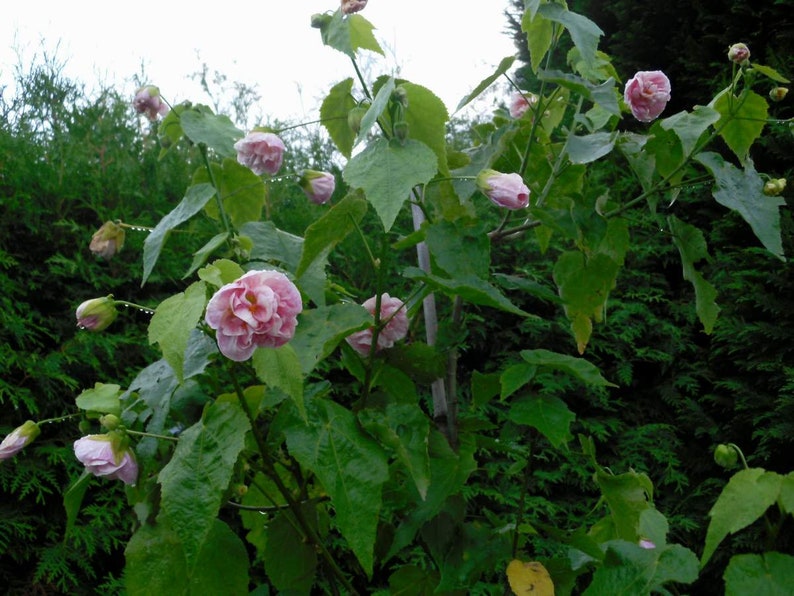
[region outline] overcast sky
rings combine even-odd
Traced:
[[[199,71],[202,63],[226,75],[229,80],[256,87],[262,98],[257,106],[262,113],[281,119],[315,117],[319,98],[334,83],[354,74],[349,58],[323,45],[318,31],[310,27],[310,15],[337,9],[337,0],[269,0],[202,3],[181,1],[140,3],[87,0],[24,0],[5,3],[0,20],[0,84],[9,83],[20,55],[25,65],[45,50],[66,64],[64,74],[81,82],[111,84],[131,95],[136,91],[132,77],[143,70],[149,83],[158,85],[169,101],[207,101],[189,75]],[[451,112],[461,98],[493,71],[501,59],[514,53],[512,42],[504,32],[506,23],[503,13],[508,1],[462,2],[458,0],[371,0],[362,13],[376,28],[375,34],[386,51],[386,59],[366,51],[362,53],[370,59],[367,67],[373,75],[395,74],[429,88],[443,100]]]

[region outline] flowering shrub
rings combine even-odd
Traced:
[[[790,489],[781,475],[747,466],[733,477],[714,509],[702,555],[672,541],[668,521],[654,503],[653,481],[640,471],[614,472],[598,464],[594,439],[575,426],[574,403],[538,390],[541,377],[554,374],[607,393],[615,385],[584,357],[595,326],[604,322],[607,304],[631,246],[632,210],[646,209],[658,219],[681,257],[683,276],[694,288],[697,316],[706,334],[712,332],[719,313],[715,290],[699,269],[708,253],[703,233],[688,219],[690,204],[664,217],[658,203],[675,203],[684,185],[699,189],[688,201],[715,201],[744,220],[768,254],[783,260],[779,213],[785,182],[756,171],[750,154],[769,117],[769,104],[752,86],[788,81],[770,67],[729,60],[731,82],[708,103],[661,119],[671,95],[671,82],[661,71],[640,71],[620,90],[609,57],[597,51],[600,29],[558,3],[528,2],[522,24],[530,39],[532,95],[520,117],[504,118],[504,108],[477,129],[476,141],[465,151],[454,151],[447,141],[448,110],[429,88],[385,75],[370,83],[357,73],[333,86],[320,109],[321,120],[340,155],[344,196],[298,235],[279,229],[266,208],[273,181],[260,175],[280,173],[286,147],[276,132],[244,132],[206,107],[185,102],[168,111],[158,129],[164,151],[186,138],[205,158],[180,202],[149,232],[143,246],[143,283],[149,279],[173,230],[198,216],[217,227],[191,259],[185,289],[153,307],[147,336],[163,357],[141,371],[128,388],[102,382],[78,395],[75,405],[89,426],[97,419],[107,432],[77,439],[74,453],[90,473],[123,481],[134,514],[135,529],[125,551],[128,594],[187,592],[197,585],[208,593],[248,594],[250,590],[296,593],[399,593],[418,589],[436,592],[527,590],[527,584],[570,594],[579,586],[594,594],[666,592],[669,584],[692,584],[724,537],[757,520],[749,514],[734,522],[744,494],[759,514],[775,503],[784,517],[792,513]],[[458,358],[478,320],[491,316],[514,322],[516,336],[531,315],[524,300],[542,295],[519,262],[509,274],[492,271],[492,254],[524,237],[533,237],[541,258],[553,261],[554,300],[570,323],[571,354],[529,345],[497,362],[476,363],[463,382]],[[602,499],[578,527],[555,528],[527,503],[536,443],[588,463]],[[356,61],[360,51],[382,52],[360,10],[365,3],[344,2],[335,12],[311,18],[325,43]],[[487,454],[513,459],[505,482],[524,487],[515,499],[492,487],[490,497],[509,504],[499,515],[485,515],[467,500],[468,484]],[[119,301],[108,298],[85,301],[76,311],[79,324],[94,331],[108,329]],[[566,73],[541,68],[567,30],[573,44]],[[327,175],[304,176],[294,180],[318,203],[336,189]],[[629,178],[615,188],[597,183],[599,162],[616,158]],[[514,90],[509,57],[458,106],[465,107],[503,75]],[[725,575],[729,590],[760,578],[740,560]],[[332,257],[340,242],[354,243],[360,259],[350,271]],[[627,112],[648,125],[639,133],[620,129]],[[72,516],[79,507],[81,479],[65,501]],[[775,566],[792,570],[792,558],[774,558]],[[497,440],[482,433],[495,426],[505,433]],[[359,306],[357,296],[374,296]],[[764,491],[751,490],[763,478]]]

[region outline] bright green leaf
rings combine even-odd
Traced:
[[[351,45],[354,51],[361,49],[368,50],[385,56],[383,51],[372,32],[375,27],[365,18],[359,14],[348,15],[347,19],[349,26]]]
[[[609,508],[611,525],[614,530],[614,537],[636,544],[640,538],[639,533],[641,516],[648,509],[652,507],[653,485],[646,474],[633,471],[617,475],[612,474],[600,467],[596,472],[596,481]]]
[[[374,548],[382,499],[382,487],[388,478],[387,460],[382,448],[360,429],[354,415],[347,409],[329,400],[316,399],[307,404],[308,422],[295,417],[283,429],[289,451],[301,464],[315,474],[330,497],[335,513],[334,522],[368,575],[372,574],[374,559]]]
[[[743,554],[735,555],[731,558],[723,576],[725,583],[725,596],[745,596],[749,595],[768,596],[791,596],[794,583],[794,557],[788,554],[773,552],[766,552],[761,554]]]
[[[403,143],[398,140],[389,141],[383,138],[378,138],[350,160],[344,170],[343,177],[351,187],[363,189],[369,202],[374,206],[383,224],[386,231],[390,230],[404,203],[415,186],[429,182],[437,172],[437,158],[431,149],[423,143],[409,138]]]
[[[219,403],[208,406],[200,420],[181,434],[172,458],[158,474],[158,481],[161,486],[161,507],[170,521],[184,549],[188,572],[192,573],[198,566],[202,551],[208,543],[210,535],[232,475],[233,468],[244,445],[245,435],[250,428],[248,419],[237,404]]]
[[[599,39],[604,33],[596,24],[586,17],[568,10],[565,6],[555,3],[548,3],[539,5],[538,14],[549,20],[559,23],[567,29],[574,43],[586,64],[594,64]]]
[[[521,398],[513,402],[507,417],[515,423],[530,426],[536,429],[547,438],[554,448],[560,448],[573,438],[569,428],[575,419],[575,414],[571,412],[563,401],[556,397],[548,395],[530,395]]]
[[[201,248],[193,254],[194,258],[189,269],[182,279],[185,279],[193,274],[199,267],[203,266],[212,254],[221,247],[225,245],[229,238],[229,233],[223,232],[216,235],[211,239]]]
[[[346,158],[350,157],[356,136],[348,123],[348,115],[351,109],[356,107],[357,103],[352,95],[353,79],[347,78],[334,85],[322,103],[320,109],[320,116],[324,127],[339,150]]]
[[[709,513],[710,521],[707,532],[704,550],[701,559],[701,567],[705,566],[718,546],[727,535],[734,533],[748,526],[760,518],[770,506],[775,503],[780,493],[783,477],[776,473],[759,468],[742,469],[733,475],[723,490]]]
[[[289,395],[302,417],[306,416],[304,401],[303,377],[300,360],[291,344],[288,343],[278,348],[257,348],[252,356],[252,362],[258,378],[268,386],[280,389]]]
[[[97,382],[93,388],[84,390],[76,397],[76,404],[79,409],[95,413],[120,415],[121,406],[119,397],[121,396],[120,386],[113,384],[105,384]]]
[[[193,179],[193,183],[205,183],[214,182],[222,199],[224,210],[234,228],[238,228],[246,223],[259,221],[262,217],[262,212],[266,198],[267,188],[261,177],[256,175],[247,167],[240,164],[234,159],[227,158],[220,164],[215,163],[211,165],[213,175],[211,180],[206,169],[201,169]],[[220,222],[221,218],[217,202],[213,201],[208,203],[205,208],[207,214]]]
[[[740,97],[736,97],[726,90],[715,98],[709,106],[719,112],[721,117],[715,126],[719,134],[742,163],[748,159],[749,149],[760,136],[765,125],[768,114],[768,104],[764,98],[752,91],[748,90],[744,91]]]
[[[172,230],[201,211],[207,203],[215,194],[215,188],[209,184],[198,184],[189,187],[182,201],[169,213],[161,220],[144,241],[143,256],[143,267],[142,286],[146,282],[158,259],[163,246]]]
[[[708,260],[710,258],[707,249],[705,239],[701,231],[693,226],[685,223],[671,215],[667,218],[674,243],[678,249],[682,262],[684,278],[692,283],[695,290],[697,315],[707,334],[711,333],[715,324],[720,310],[715,301],[717,294],[716,290],[712,284],[705,280],[700,272],[696,270],[695,264],[702,259]]]
[[[753,62],[752,66],[753,70],[760,72],[767,77],[773,80],[778,83],[785,84],[790,83],[790,80],[784,77],[780,74],[774,69],[770,67]]]
[[[182,379],[185,354],[188,344],[188,339],[198,323],[206,305],[206,286],[203,281],[192,283],[184,292],[173,295],[162,302],[157,308],[149,324],[148,334],[150,343],[159,345],[164,357],[174,370],[178,379]]]
[[[366,49],[383,55],[383,51],[372,33],[374,26],[362,16],[356,14],[345,16],[340,10],[336,10],[330,21],[321,28],[321,36],[324,44],[354,58],[358,49]]]
[[[790,515],[794,515],[794,472],[790,472],[784,476],[781,485],[781,490],[779,500],[779,502],[784,511]]]
[[[388,77],[378,90],[374,98],[366,112],[361,119],[359,131],[353,143],[354,147],[366,138],[371,128],[377,122],[381,115],[386,109],[388,105],[395,87],[395,81],[393,77]]]
[[[233,261],[228,259],[217,259],[210,264],[200,269],[197,276],[203,281],[218,288],[239,279],[245,272],[240,265]]]
[[[422,86],[405,81],[401,86],[405,91],[409,105],[405,113],[405,121],[408,125],[409,137],[423,143],[433,150],[436,155],[439,172],[443,175],[448,176],[449,172],[447,164],[447,123],[449,116],[444,102],[428,89]]]
[[[195,144],[204,144],[222,157],[231,157],[236,155],[233,145],[238,140],[244,136],[243,131],[239,130],[226,115],[215,114],[206,106],[197,105],[190,109],[186,110],[181,114],[180,123],[185,135]]]
[[[771,197],[763,194],[764,181],[754,169],[752,160],[747,159],[743,170],[738,169],[723,159],[719,154],[711,152],[703,152],[695,158],[710,170],[716,181],[716,188],[713,192],[714,199],[722,205],[739,213],[748,224],[766,249],[781,260],[785,260],[781,238],[780,217],[779,208],[786,203],[781,197]]]
[[[530,60],[532,71],[537,74],[540,65],[551,47],[554,34],[554,26],[552,21],[540,15],[535,11],[526,10],[524,13],[521,24],[522,30],[526,35],[528,44],[528,50],[530,54]]]

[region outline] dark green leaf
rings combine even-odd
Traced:
[[[571,375],[588,385],[616,387],[615,385],[606,380],[595,365],[583,359],[542,349],[522,350],[520,356],[531,365],[561,371]]]
[[[213,113],[207,106],[195,106],[191,109],[186,110],[181,114],[180,123],[185,135],[193,142],[197,144],[204,144],[222,157],[236,156],[236,152],[233,147],[234,143],[245,135],[243,131],[239,130],[227,116]]]
[[[63,494],[63,502],[67,519],[64,534],[64,538],[69,538],[71,530],[73,529],[86,491],[91,479],[92,475],[88,470],[84,470],[80,477],[69,486]]]
[[[546,437],[554,448],[560,448],[573,438],[569,428],[575,419],[575,414],[569,410],[565,403],[556,397],[543,395],[532,395],[523,397],[512,403],[508,416],[513,422],[533,427]]]
[[[280,389],[289,395],[302,417],[306,416],[304,403],[303,376],[300,361],[290,342],[278,348],[257,348],[252,356],[252,362],[258,378],[268,386]]]
[[[573,135],[569,136],[565,147],[571,162],[578,164],[586,164],[597,160],[611,152],[615,144],[615,134],[606,132],[598,132],[584,136],[577,136]]]
[[[227,158],[221,164],[213,163],[211,166],[213,174],[212,180],[206,169],[200,169],[194,179],[194,183],[209,183],[210,179],[215,184],[222,199],[224,209],[233,227],[237,228],[249,222],[258,222],[262,217],[262,211],[266,198],[267,188],[262,178],[253,173],[249,168],[240,164],[234,159]],[[219,221],[221,220],[217,202],[213,201],[207,204],[205,209],[208,215]]]
[[[703,106],[696,106],[691,113],[684,111],[678,113],[665,119],[660,122],[662,127],[667,130],[673,130],[677,135],[681,142],[682,147],[684,151],[684,156],[689,156],[696,147],[698,142],[711,125],[717,122],[720,118],[720,113],[711,108]]]
[[[744,596],[748,595],[769,596],[791,596],[794,583],[794,557],[787,554],[775,552],[767,552],[760,554],[740,554],[732,557],[724,573],[725,589],[725,596]]]
[[[586,64],[594,64],[599,38],[603,35],[603,31],[589,19],[582,15],[569,11],[564,5],[553,3],[539,5],[538,13],[545,18],[563,25],[568,31],[574,43]]]
[[[309,595],[314,582],[317,568],[317,552],[313,546],[298,530],[290,512],[285,511],[277,514],[267,522],[265,547],[263,553],[265,564],[265,571],[279,594],[302,595]]]

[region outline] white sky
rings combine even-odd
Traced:
[[[229,82],[239,82],[256,88],[262,98],[255,110],[279,119],[316,117],[318,103],[332,84],[355,74],[348,57],[322,44],[319,31],[310,27],[310,15],[337,9],[338,0],[268,0],[228,2],[186,2],[179,0],[134,3],[90,0],[19,0],[5,3],[0,18],[0,85],[9,83],[17,64],[27,64],[44,49],[65,64],[64,75],[91,86],[93,81],[113,85],[132,97],[135,90],[133,76],[144,71],[148,82],[159,86],[164,96],[174,104],[186,99],[196,102],[208,102],[190,76],[206,63],[211,73],[217,70],[226,75]],[[430,89],[443,100],[451,113],[461,98],[494,71],[501,59],[514,53],[503,13],[508,0],[485,0],[465,2],[458,0],[371,0],[361,14],[375,26],[375,33],[386,53],[386,59],[367,51],[360,53],[365,66],[374,76],[393,73]]]

